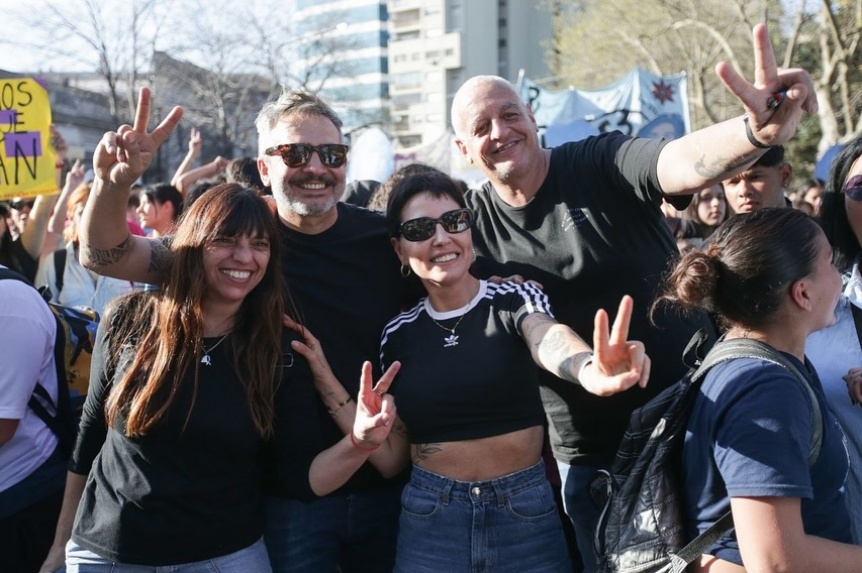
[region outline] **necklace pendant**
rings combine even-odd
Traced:
[[[443,347],[450,347],[457,346],[459,337],[458,335],[453,334],[443,339],[444,343]]]
[[[202,358],[200,362],[200,363],[205,365],[207,366],[211,366],[211,359],[209,355],[210,354],[205,354]]]

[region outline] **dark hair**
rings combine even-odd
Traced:
[[[160,291],[134,294],[122,300],[117,307],[127,310],[118,314],[112,354],[119,352],[121,344],[132,342],[137,350],[131,365],[111,392],[106,407],[109,423],[120,413],[126,413],[126,434],[132,436],[146,434],[166,414],[178,392],[178,383],[188,369],[194,369],[194,397],[197,393],[203,334],[203,317],[202,304],[207,288],[203,270],[203,250],[217,238],[247,235],[268,238],[270,246],[270,257],[263,279],[245,298],[236,316],[232,337],[226,343],[231,350],[235,368],[244,386],[249,409],[260,436],[265,437],[272,435],[274,420],[273,403],[276,384],[281,372],[281,317],[287,307],[295,316],[281,270],[280,239],[277,223],[267,204],[257,193],[234,184],[222,184],[206,192],[180,220],[170,245],[168,279]],[[115,328],[113,317],[109,322]]]
[[[399,173],[408,167],[403,168],[394,174],[390,179],[398,177],[397,181],[391,185],[391,191],[387,202],[386,219],[390,236],[395,237],[400,236],[401,213],[405,205],[415,196],[423,193],[427,193],[436,198],[450,198],[461,207],[466,207],[464,196],[458,184],[448,175],[432,167],[425,166],[413,174],[404,175]]]
[[[757,160],[752,166],[753,167],[763,166],[764,167],[772,167],[780,165],[784,162],[785,150],[783,145],[777,145],[772,147]]]
[[[857,136],[844,145],[831,164],[827,179],[824,186],[819,220],[825,234],[833,248],[833,262],[839,270],[844,271],[848,269],[856,258],[862,253],[862,247],[850,224],[846,210],[844,188],[852,165],[862,154],[862,136]]]
[[[231,160],[228,164],[226,170],[226,179],[228,183],[236,183],[261,193],[265,187],[261,178],[257,165],[257,159],[250,157],[239,157]]]
[[[184,211],[188,211],[191,207],[204,193],[219,184],[208,180],[204,180],[193,185],[186,195],[184,202]]]
[[[665,281],[665,293],[657,300],[655,305],[666,302],[674,303],[685,309],[701,308],[716,313],[725,326],[737,325],[756,328],[766,325],[774,319],[788,286],[793,282],[812,274],[817,254],[816,237],[821,232],[813,219],[801,211],[784,208],[767,208],[751,213],[737,214],[719,226],[702,250],[695,250],[685,253]]]
[[[13,252],[13,238],[10,230],[8,224],[4,224],[4,232],[0,235],[0,264],[1,264],[13,270],[21,271]],[[0,201],[0,218],[4,219],[10,215],[10,209],[6,202]]]
[[[412,176],[434,171],[436,169],[423,163],[412,163],[402,166],[397,170],[386,180],[375,189],[367,203],[367,208],[375,211],[386,212],[388,202],[394,185],[407,176]]]
[[[707,226],[705,222],[701,220],[698,211],[698,207],[702,200],[700,194],[704,191],[708,190],[712,187],[707,187],[691,195],[691,202],[683,211],[682,217],[693,222],[697,225],[699,234],[703,238],[707,238],[718,225],[711,227]],[[719,191],[718,196],[720,201],[724,203],[724,220],[728,219],[730,208],[727,199],[720,184],[718,184]]]
[[[151,202],[156,202],[159,204],[170,203],[173,205],[174,213],[173,218],[174,222],[178,221],[183,212],[183,206],[184,204],[182,195],[173,185],[163,183],[147,186],[141,193]]]

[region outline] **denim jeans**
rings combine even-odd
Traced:
[[[71,540],[66,545],[66,573],[272,573],[263,540],[261,539],[250,546],[230,554],[192,563],[164,566],[150,566],[116,563],[81,547]]]
[[[558,573],[572,570],[562,527],[550,485],[545,476],[544,462],[515,473],[488,481],[466,482],[455,480],[413,467],[411,480],[402,493],[402,510],[395,569],[396,573],[485,572],[510,573]]]
[[[402,486],[398,483],[391,486],[344,494],[333,494],[308,502],[291,499],[270,497],[265,502],[266,527],[265,539],[274,573],[333,573],[337,570],[343,573],[391,573],[394,562],[399,512],[400,508],[399,499]]]
[[[565,512],[572,521],[574,528],[579,551],[582,557],[584,568],[584,573],[595,573],[597,569],[597,558],[595,554],[594,533],[601,510],[593,502],[590,497],[590,483],[600,469],[608,469],[600,466],[570,465],[563,462],[557,461],[562,484],[562,493]]]

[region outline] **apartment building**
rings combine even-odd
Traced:
[[[388,111],[387,38],[387,4],[385,0],[294,0],[294,28],[302,34],[297,42],[297,75],[304,78],[306,86],[331,103],[344,122],[345,133],[363,126],[388,123]]]
[[[388,0],[389,33],[388,52],[389,68],[389,95],[391,103],[391,133],[403,148],[430,142],[440,138],[450,125],[450,108],[453,95],[466,79],[479,74],[499,75],[515,82],[521,69],[530,77],[547,77],[548,70],[545,60],[546,42],[551,36],[551,14],[538,7],[538,0]]]

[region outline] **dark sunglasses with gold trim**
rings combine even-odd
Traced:
[[[304,143],[290,143],[268,148],[263,152],[269,156],[280,155],[286,166],[293,168],[304,167],[311,159],[312,153],[316,152],[322,164],[328,168],[340,168],[346,163],[349,146],[341,144],[324,144],[316,146]]]
[[[421,217],[402,222],[399,228],[400,234],[407,240],[413,242],[425,241],[434,235],[437,223],[441,225],[446,232],[454,234],[461,233],[468,230],[473,226],[474,220],[473,212],[468,208],[462,208],[443,213],[439,218]]]

